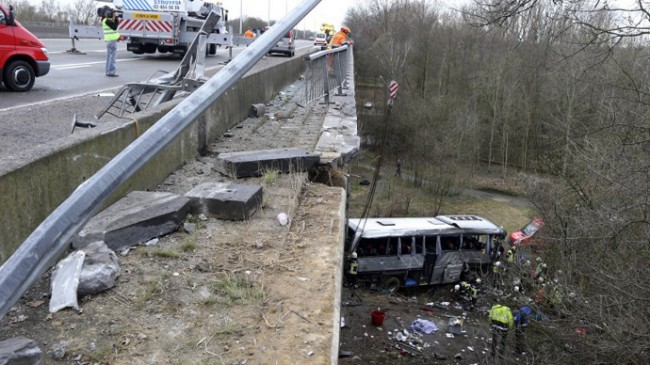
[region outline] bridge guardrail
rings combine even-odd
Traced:
[[[343,90],[347,81],[347,73],[349,61],[349,55],[352,51],[352,47],[347,45],[332,49],[316,52],[305,56],[305,60],[307,64],[305,75],[305,90],[298,96],[300,105],[306,106],[315,101],[324,98],[325,102],[329,103],[330,97],[335,90],[337,95],[343,95]]]

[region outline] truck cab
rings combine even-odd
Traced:
[[[15,19],[12,7],[6,8],[0,3],[0,79],[10,91],[24,92],[30,90],[33,86],[35,82],[35,78],[45,75],[49,72],[50,64],[45,45],[35,36],[26,29]]]

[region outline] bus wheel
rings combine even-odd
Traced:
[[[383,289],[389,293],[394,293],[400,288],[401,284],[400,278],[393,276],[384,279],[382,283],[382,289]]]

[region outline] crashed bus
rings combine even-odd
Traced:
[[[416,286],[452,283],[460,281],[464,270],[485,271],[489,269],[497,256],[506,233],[503,228],[482,217],[474,215],[441,215],[441,216],[421,218],[369,218],[365,219],[353,218],[348,219],[346,242],[346,250],[348,258],[355,251],[358,259],[357,279],[359,283],[370,283],[372,287],[380,287],[391,292],[405,286]]]

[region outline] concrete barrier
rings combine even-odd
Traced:
[[[155,110],[137,115],[132,121],[107,132],[87,139],[72,142],[56,143],[46,147],[46,153],[28,162],[20,164],[0,175],[0,219],[3,223],[0,227],[0,263],[4,262],[42,221],[82,183],[133,141],[168,111],[176,105],[177,101],[172,101]],[[154,187],[186,161],[204,152],[208,144],[248,115],[251,104],[270,100],[276,92],[297,79],[304,69],[304,61],[297,57],[272,67],[247,74],[222,96],[181,135],[155,158],[124,184],[106,201],[106,207],[133,190],[145,190]]]

